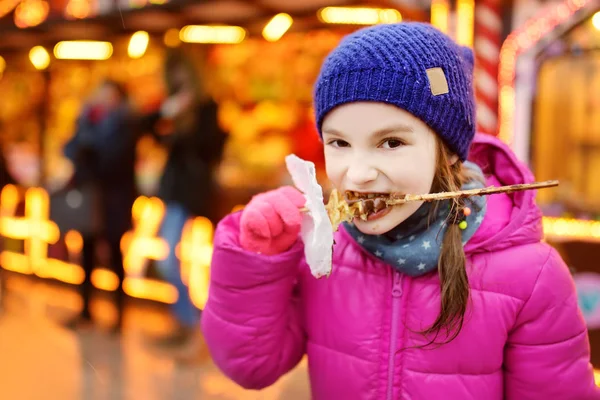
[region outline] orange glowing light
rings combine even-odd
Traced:
[[[121,244],[124,266],[128,274],[140,277],[144,271],[149,259],[156,260],[162,260],[166,258],[169,252],[169,248],[166,242],[160,238],[156,237],[165,212],[165,205],[157,198],[147,198],[143,196],[135,200],[132,210],[134,225],[134,230],[124,235]]]
[[[48,16],[49,10],[50,8],[48,3],[43,0],[24,0],[16,7],[14,14],[14,20],[16,27],[23,28],[33,27],[38,25],[45,21]]]
[[[90,16],[92,10],[92,6],[89,0],[70,0],[65,9],[64,13],[66,18],[82,19]]]
[[[23,265],[23,259],[14,260],[18,265],[13,266],[22,270],[35,272],[44,275],[46,264],[48,244],[53,244],[57,242],[60,234],[57,225],[49,219],[49,198],[47,192],[39,188],[31,188],[26,191],[25,198],[25,217],[15,217],[16,204],[19,199],[14,197],[16,188],[7,185],[0,196],[2,200],[6,199],[8,204],[2,204],[1,208],[0,235],[13,239],[24,240],[24,252],[27,265]],[[10,256],[2,256],[4,266],[6,258]]]
[[[9,184],[4,187],[0,193],[0,217],[7,216],[14,216],[16,212],[16,208],[18,204],[19,200],[19,193],[17,187],[13,185]],[[0,229],[0,234],[2,232]]]
[[[11,251],[2,251],[0,254],[0,265],[5,269],[14,272],[25,274],[32,274],[33,272],[30,267],[30,264],[28,258],[25,254],[16,253]]]
[[[474,24],[475,4],[475,0],[457,0],[457,13],[456,41],[461,45],[473,47],[474,33]]]
[[[95,268],[92,273],[91,280],[93,285],[97,288],[101,290],[108,291],[116,291],[119,285],[119,279],[117,275],[112,271],[108,270],[104,268]]]
[[[560,218],[544,217],[543,221],[544,231],[546,238],[558,240],[565,239],[575,239],[596,241],[600,241],[600,221],[592,221]]]
[[[78,265],[52,258],[48,258],[46,261],[46,267],[43,273],[37,273],[35,274],[41,277],[55,279],[65,283],[77,285],[82,283],[85,276],[83,269]]]
[[[4,17],[6,15],[12,11],[19,3],[22,0],[0,0],[0,18]]]
[[[175,303],[178,297],[177,290],[171,285],[167,283],[150,279],[130,277],[126,277],[123,284],[124,291],[129,295],[137,298],[161,302],[164,303],[171,304]]]
[[[209,219],[202,217],[197,217],[187,223],[184,229],[179,249],[178,255],[181,261],[181,276],[184,283],[188,284],[192,301],[198,308],[204,308],[208,297],[208,291],[210,271],[210,263],[212,258],[213,248],[212,242],[213,234],[213,225]]]
[[[74,254],[81,253],[83,246],[83,240],[82,235],[78,232],[73,230],[69,230],[65,235],[65,244],[69,253],[70,254]]]
[[[523,27],[511,33],[503,44],[500,52],[499,69],[499,138],[510,145],[513,141],[515,101],[515,87],[516,65],[518,56],[532,47],[543,37],[559,25],[565,22],[576,12],[589,4],[592,0],[567,0],[547,11],[545,8],[541,15],[535,17],[526,22]]]
[[[34,274],[40,277],[54,279],[71,284],[82,284],[84,277],[84,272],[80,265],[47,257],[47,246],[57,241],[61,233],[55,223],[49,220],[49,200],[47,192],[40,188],[29,188],[25,195],[25,217],[15,217],[19,199],[19,189],[12,185],[6,185],[0,193],[0,235],[6,237],[25,241],[25,254],[2,250],[0,254],[0,265],[7,270],[29,275]],[[164,205],[160,200],[141,197],[135,202],[132,212],[136,223],[134,231],[125,235],[122,241],[123,251],[131,262],[125,269],[126,277],[123,283],[125,293],[133,297],[166,303],[174,303],[178,295],[176,289],[170,284],[137,276],[140,272],[140,264],[149,259],[160,259],[166,257],[169,250],[163,240],[154,237],[164,214]],[[91,276],[92,284],[100,290],[113,291],[118,288],[118,279],[115,273],[104,268],[95,268]],[[83,245],[82,235],[76,231],[68,231],[64,238],[70,259],[75,259],[80,255]],[[192,232],[194,238],[203,236]],[[194,247],[191,243],[183,248]],[[195,294],[196,299],[201,294]]]
[[[449,20],[450,10],[448,0],[432,0],[431,7],[431,24],[437,28],[441,31],[445,33],[449,33]]]

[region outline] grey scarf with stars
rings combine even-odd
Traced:
[[[410,276],[420,276],[437,269],[441,246],[447,227],[451,201],[442,201],[438,206],[437,213],[433,219],[429,218],[429,211],[436,203],[425,203],[410,217],[391,231],[383,235],[368,235],[361,232],[351,223],[344,223],[345,229],[362,247],[400,272]],[[486,209],[486,201],[484,196],[475,196],[467,199],[466,204],[473,212],[466,218],[467,228],[461,231],[462,235],[463,245],[474,235],[483,220]],[[463,185],[463,190],[485,187],[481,182],[474,180]],[[465,166],[483,176],[479,167],[474,163],[466,162]]]

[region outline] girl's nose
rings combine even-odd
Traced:
[[[354,163],[348,168],[347,173],[347,177],[350,183],[357,186],[363,185],[376,180],[378,175],[377,169],[367,164],[368,163],[359,162],[358,163]]]

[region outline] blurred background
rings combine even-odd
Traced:
[[[541,180],[559,179],[559,189],[539,191],[538,200],[543,210],[546,240],[557,248],[571,268],[590,333],[593,364],[600,369],[600,178],[600,108],[600,1],[588,0],[247,0],[0,0],[0,308],[0,386],[3,399],[146,398],[155,399],[309,398],[305,363],[272,387],[262,392],[244,392],[222,376],[201,349],[201,339],[191,329],[206,300],[214,225],[224,215],[243,206],[256,193],[290,183],[283,160],[290,152],[316,163],[320,182],[326,185],[321,145],[316,134],[311,106],[312,86],[324,57],[347,34],[365,25],[403,21],[429,21],[464,45],[472,47],[476,56],[475,89],[478,105],[478,130],[505,140]]]

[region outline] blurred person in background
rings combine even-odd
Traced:
[[[177,245],[181,240],[185,222],[196,216],[206,217],[215,222],[217,216],[214,204],[216,183],[214,178],[215,170],[222,157],[226,136],[219,126],[217,119],[217,104],[205,93],[199,73],[192,61],[181,52],[173,51],[166,55],[164,69],[167,97],[158,111],[143,118],[142,129],[152,134],[168,151],[167,161],[160,180],[158,196],[166,205],[166,211],[160,233],[161,237],[168,243],[170,251],[166,259],[157,263],[158,268],[164,279],[175,286],[178,292],[178,300],[173,306],[173,313],[178,327],[172,335],[155,339],[152,343],[163,350],[168,350],[184,361],[192,361],[202,354],[203,343],[199,333],[199,321],[200,313],[192,302],[188,288],[182,280],[180,263],[175,251]]]
[[[80,314],[66,323],[69,328],[89,327],[92,322],[90,303],[92,288],[91,276],[96,260],[96,250],[100,239],[104,239],[110,254],[110,267],[118,276],[119,284],[116,294],[118,316],[113,331],[120,332],[122,325],[123,304],[125,296],[123,289],[124,271],[122,254],[120,248],[121,237],[131,228],[131,209],[136,196],[134,169],[136,138],[132,125],[131,112],[126,91],[122,85],[112,80],[105,80],[99,86],[86,103],[78,120],[76,131],[73,137],[65,146],[64,153],[74,164],[74,171],[73,185],[83,193],[92,204],[89,229],[82,233],[83,239],[82,266],[85,272],[85,278],[80,288],[83,299],[83,306]]]

